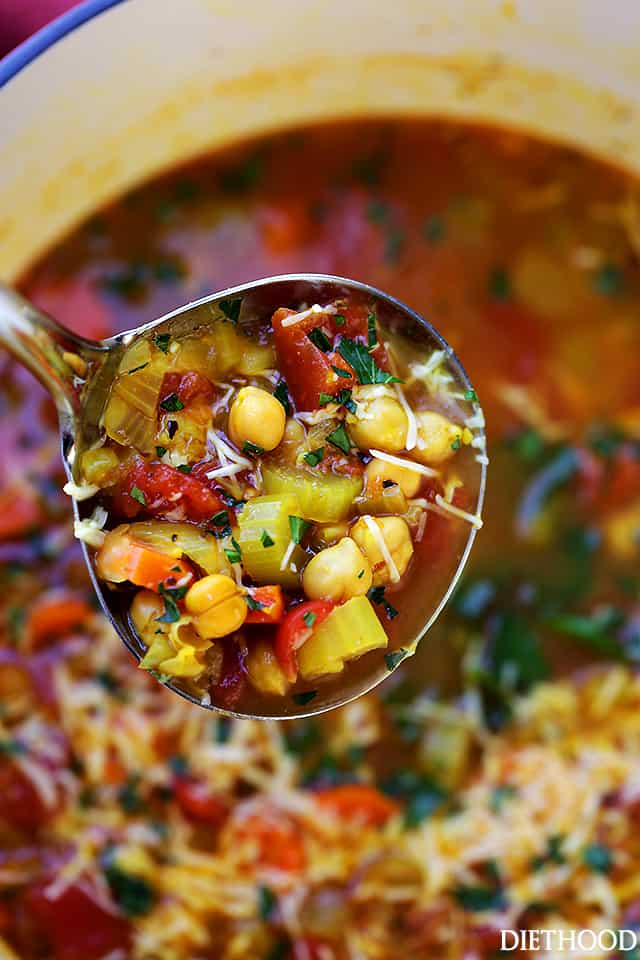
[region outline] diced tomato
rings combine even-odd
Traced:
[[[279,663],[287,678],[290,682],[294,682],[298,673],[296,651],[306,639],[310,636],[313,629],[323,622],[335,606],[334,602],[326,600],[313,600],[301,603],[290,611],[283,620],[276,634],[275,647],[275,653]],[[311,627],[305,622],[305,618],[313,621]]]
[[[389,798],[372,786],[364,784],[346,784],[321,790],[316,793],[316,800],[319,805],[345,820],[352,820],[368,826],[383,826],[397,811],[397,805]]]
[[[53,591],[38,597],[29,612],[27,622],[27,632],[32,645],[37,646],[51,637],[56,637],[84,624],[92,617],[93,611],[90,605],[83,599],[74,595],[68,591]]]
[[[217,683],[211,686],[210,691],[212,701],[215,705],[224,709],[233,710],[241,696],[246,683],[245,657],[238,644],[231,638],[227,638],[220,641],[223,645],[223,659],[220,677]]]
[[[238,832],[240,836],[252,839],[258,847],[257,857],[260,865],[288,872],[298,872],[305,868],[306,858],[300,831],[295,823],[284,815],[274,811],[250,816],[239,825]]]
[[[185,407],[197,401],[204,403],[210,403],[215,399],[216,389],[209,379],[197,371],[188,371],[186,372],[170,372],[165,374],[161,388],[160,399],[163,400],[174,393]]]
[[[228,809],[223,799],[214,792],[208,784],[193,777],[177,776],[174,780],[173,785],[174,795],[179,807],[186,816],[193,820],[215,826],[222,824],[227,817]]]
[[[49,892],[51,881],[39,883],[30,889],[27,895],[27,906],[41,932],[48,940],[52,951],[52,960],[100,960],[110,954],[121,951],[128,956],[131,940],[131,925],[109,902],[103,890],[98,894],[89,879],[82,878],[67,887],[57,896],[52,897]]]
[[[96,290],[86,282],[75,276],[70,282],[62,281],[36,286],[29,291],[30,299],[42,310],[83,336],[90,339],[102,339],[114,332],[116,326],[105,303],[100,298]]]
[[[323,353],[308,337],[309,330],[319,326],[318,320],[311,318],[291,326],[283,326],[282,321],[295,312],[282,308],[275,312],[272,319],[274,338],[280,369],[286,380],[290,394],[298,410],[314,410],[320,406],[320,393],[333,395],[354,385],[355,377],[352,368],[335,352]],[[333,370],[332,364],[349,373],[349,377],[342,377]]]
[[[249,595],[256,603],[260,605],[260,609],[250,609],[245,622],[256,624],[273,624],[280,623],[284,616],[284,599],[282,588],[278,585],[255,587],[249,588]]]
[[[169,514],[174,518],[179,514],[186,519],[196,522],[208,521],[213,515],[227,508],[221,495],[212,489],[198,477],[186,474],[169,465],[157,462],[147,463],[141,458],[136,458],[128,472],[119,492],[114,496],[114,510],[131,519],[141,512],[151,516],[165,516]],[[137,500],[130,496],[130,491],[135,485],[141,491],[146,502],[144,506]]]
[[[43,826],[51,817],[57,808],[47,806],[30,778],[26,776],[18,766],[9,759],[0,761],[0,821],[4,821],[14,828],[30,831],[36,830]]]
[[[0,541],[18,539],[39,525],[44,519],[42,510],[35,498],[16,490],[6,489],[0,493]]]

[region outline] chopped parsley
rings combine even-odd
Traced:
[[[390,796],[403,801],[405,805],[404,826],[408,829],[414,828],[438,811],[449,799],[447,793],[429,776],[417,773],[410,769],[399,769],[388,778],[382,785],[383,791]]]
[[[467,401],[476,403],[479,402],[477,394],[474,389],[470,389],[466,391],[465,390],[464,399]]]
[[[23,743],[13,737],[8,739],[0,740],[0,755],[9,756],[17,756],[27,754],[27,749]]]
[[[227,559],[231,564],[240,563],[241,561],[241,549],[235,538],[231,537],[232,548],[225,548],[224,552]]]
[[[300,517],[289,515],[289,523],[292,539],[296,544],[300,544],[305,534],[311,525],[310,522]]]
[[[187,475],[191,473],[193,468],[191,465],[187,464],[182,464],[177,466],[178,471],[179,471]]]
[[[211,531],[216,537],[221,538],[230,535],[231,533],[230,519],[228,510],[221,510],[214,514],[209,521],[209,525],[215,529]]]
[[[147,506],[147,501],[144,493],[138,486],[134,484],[130,491],[130,496],[139,503],[143,506]]]
[[[312,690],[293,694],[292,698],[295,703],[303,706],[307,704],[313,700],[317,695],[317,690]]]
[[[257,896],[257,900],[258,914],[261,920],[266,922],[272,919],[277,903],[277,898],[273,891],[267,886],[262,885],[258,887]]]
[[[358,381],[362,384],[393,383],[402,381],[392,375],[380,369],[371,355],[367,346],[347,338],[342,338],[338,344],[337,351],[355,372]]]
[[[351,389],[344,389],[334,395],[321,392],[319,395],[319,406],[322,407],[330,403],[335,403],[344,406],[351,414],[356,414],[357,406],[354,400],[353,402]]]
[[[351,378],[350,372],[344,369],[333,364],[330,365],[332,369],[336,375],[343,379],[347,379]]]
[[[376,586],[370,588],[367,594],[370,601],[375,604],[383,606],[387,619],[391,620],[398,616],[399,611],[388,602],[385,597],[385,586]],[[403,657],[408,653],[408,651],[404,651]],[[389,667],[389,669],[393,669],[393,667]],[[391,654],[386,655],[391,657]]]
[[[244,441],[242,448],[243,452],[252,456],[259,456],[264,453],[263,448],[249,441]]]
[[[349,454],[351,447],[351,441],[345,428],[342,424],[329,434],[326,437],[327,441],[339,449],[345,454]]]
[[[602,844],[594,843],[587,846],[583,852],[583,860],[586,866],[594,872],[604,874],[609,873],[613,865],[613,856],[611,850]]]
[[[331,349],[331,342],[321,327],[310,330],[307,335],[309,340],[320,350],[325,353],[329,352]]]
[[[454,441],[451,442],[451,448],[453,451],[457,451],[460,449],[461,445],[461,437],[457,436]]]
[[[161,582],[158,586],[158,592],[163,598],[165,606],[164,614],[160,617],[156,618],[157,622],[166,623],[176,623],[180,618],[180,612],[177,606],[177,601],[183,599],[188,589],[186,585],[181,587],[167,588]]]
[[[260,611],[265,609],[265,604],[255,599],[249,594],[245,594],[245,601],[248,608],[252,611]]]
[[[474,912],[501,910],[505,909],[507,905],[503,890],[499,887],[460,885],[452,891],[455,898],[463,909]]]
[[[150,884],[141,876],[128,873],[121,869],[114,862],[104,868],[104,873],[114,899],[120,908],[127,916],[135,917],[147,914],[153,907],[155,900],[155,893]]]
[[[261,543],[264,548],[268,548],[274,545],[275,542],[269,534],[266,529],[263,529],[261,535]]]
[[[597,293],[604,297],[614,297],[618,296],[622,293],[624,286],[624,277],[623,270],[618,265],[611,263],[604,263],[595,273],[593,277],[593,287]]]
[[[184,405],[176,393],[171,393],[160,402],[160,407],[167,412],[177,412],[184,409]]]
[[[167,423],[167,431],[169,439],[173,439],[178,430],[179,425],[177,421],[173,420],[169,420]]]
[[[284,409],[286,414],[289,415],[292,409],[290,404],[288,388],[286,383],[284,380],[280,380],[275,389],[273,394],[276,399],[280,402]]]
[[[565,837],[561,834],[555,834],[548,837],[546,851],[542,854],[531,859],[530,865],[532,870],[537,871],[549,864],[560,865],[566,863],[566,858],[562,852],[562,845]]]
[[[394,670],[403,659],[408,655],[408,651],[403,648],[385,654],[385,661],[387,668],[390,672]]]
[[[237,324],[241,310],[242,298],[230,298],[221,300],[218,305],[225,318],[234,324]]]
[[[130,375],[140,371],[145,368],[149,365],[149,360],[125,372],[126,375]]]
[[[306,626],[310,629],[312,628],[317,618],[317,614],[312,611],[306,611],[303,615],[303,620]]]
[[[141,811],[143,807],[143,803],[139,793],[140,776],[136,775],[130,776],[119,790],[117,795],[119,804],[124,811],[129,814],[134,814]]]
[[[337,327],[341,327],[345,326],[346,322],[346,317],[342,314],[334,314],[333,319],[334,325]]]
[[[377,344],[377,340],[376,317],[374,313],[369,313],[367,319],[368,340],[367,340],[369,348],[373,347]]]
[[[314,450],[308,452],[303,455],[304,461],[309,465],[313,467],[317,466],[322,460],[324,455],[324,447],[321,447]]]
[[[166,354],[168,350],[171,338],[170,334],[166,333],[161,334],[155,334],[153,339],[156,346],[162,352]]]
[[[167,452],[167,448],[163,446],[159,445],[155,447],[157,458],[162,458],[166,453]]]

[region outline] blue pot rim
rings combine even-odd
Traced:
[[[46,25],[5,56],[0,62],[0,89],[4,86],[34,60],[60,40],[89,21],[126,0],[85,0]]]

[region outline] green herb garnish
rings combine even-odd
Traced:
[[[498,814],[500,813],[505,803],[517,796],[517,789],[513,785],[507,784],[503,784],[495,787],[492,791],[490,799],[490,808],[493,813]]]
[[[357,406],[354,400],[353,402],[351,389],[343,389],[334,395],[320,392],[319,397],[319,406],[322,407],[330,403],[335,403],[344,406],[350,413],[356,413]]]
[[[235,325],[238,321],[240,313],[242,301],[242,298],[222,299],[218,305],[221,311],[226,318]]]
[[[188,589],[186,585],[181,587],[168,588],[162,583],[158,583],[158,592],[163,598],[165,606],[164,614],[160,617],[156,618],[156,622],[165,623],[176,623],[180,618],[180,612],[177,606],[177,601],[183,599]]]
[[[593,277],[593,286],[596,292],[602,296],[607,297],[614,297],[618,296],[622,293],[624,286],[624,274],[621,267],[612,263],[604,263],[596,272]]]
[[[155,334],[153,339],[156,346],[162,352],[166,354],[168,351],[169,345],[171,338],[170,334],[166,333],[161,334]]]
[[[499,301],[505,301],[509,299],[511,295],[511,285],[509,276],[505,268],[497,267],[490,272],[488,286],[489,284],[489,292],[492,298]]]
[[[227,559],[231,564],[240,563],[241,561],[241,549],[235,538],[231,537],[232,548],[225,548],[224,552]]]
[[[461,437],[457,436],[454,441],[452,441],[450,446],[453,451],[457,451],[460,449],[461,445]]]
[[[347,338],[342,338],[338,344],[337,351],[355,372],[356,376],[361,384],[391,383],[402,382],[400,379],[380,369],[371,355],[367,346]]]
[[[405,648],[402,648],[385,654],[385,661],[387,668],[390,672],[394,670],[403,659],[407,656],[408,652]]]
[[[261,543],[264,548],[267,548],[273,546],[275,542],[269,534],[264,528],[261,534]]]
[[[177,465],[177,470],[185,474],[190,474],[192,471],[193,467],[187,464]]]
[[[147,501],[144,493],[138,486],[134,484],[130,491],[130,496],[139,503],[143,506],[147,506]]]
[[[351,441],[345,428],[342,424],[329,434],[326,437],[327,441],[339,449],[345,454],[349,454],[351,447]]]
[[[280,380],[275,389],[273,395],[282,405],[287,415],[291,414],[291,406],[289,398],[288,388],[286,383],[284,380]]]
[[[507,905],[502,889],[482,886],[459,885],[453,892],[455,898],[463,909],[470,911],[477,912],[496,910],[503,910]]]
[[[474,389],[470,389],[466,391],[465,390],[464,399],[467,401],[476,403],[479,402],[477,394]]]
[[[171,393],[160,402],[160,407],[167,412],[177,412],[184,409],[184,405],[176,393]]]
[[[312,690],[293,694],[292,698],[295,703],[299,705],[305,705],[313,700],[317,695],[317,690]]]
[[[242,448],[242,451],[252,456],[261,456],[264,452],[263,448],[249,441],[244,441]]]
[[[155,900],[155,894],[153,889],[147,881],[140,876],[127,873],[114,864],[107,867],[104,871],[105,876],[114,899],[122,911],[128,916],[135,917],[147,914],[153,907]]]
[[[434,245],[441,241],[444,236],[445,230],[444,223],[441,217],[437,215],[431,215],[426,220],[423,226],[422,231],[424,239],[429,243]]]
[[[317,614],[312,611],[306,611],[303,615],[303,620],[306,626],[310,629],[312,628],[317,618]]]
[[[252,611],[260,611],[264,609],[266,605],[263,603],[254,599],[250,594],[245,594],[245,601],[248,608]]]
[[[166,453],[167,452],[167,448],[159,445],[155,447],[157,458],[162,458]]]
[[[305,534],[311,525],[310,522],[300,517],[289,515],[289,523],[292,539],[296,544],[300,544]]]
[[[329,352],[331,349],[331,342],[321,327],[310,330],[307,335],[309,340],[320,350],[325,353]]]
[[[258,888],[257,894],[258,908],[258,914],[261,920],[267,922],[273,917],[274,911],[277,904],[277,899],[274,893],[269,887],[260,885]]]
[[[367,318],[368,340],[368,347],[371,348],[377,344],[377,340],[376,317],[374,313],[369,313]]]
[[[145,362],[125,372],[125,375],[130,375],[135,373],[145,368],[149,365],[149,362]]]
[[[230,521],[229,516],[228,510],[220,510],[210,518],[209,524],[217,528],[224,527],[228,525]]]
[[[333,317],[333,321],[336,327],[343,327],[346,323],[346,317],[342,314],[335,314]]]
[[[306,463],[313,467],[317,466],[323,458],[324,452],[324,447],[320,447],[312,451],[307,452],[302,456]]]
[[[583,860],[586,866],[591,870],[598,873],[605,874],[609,873],[613,865],[613,856],[611,850],[602,844],[595,843],[587,846],[583,852]]]
[[[331,368],[336,374],[338,376],[343,379],[348,379],[351,377],[351,373],[343,368],[337,366],[331,363]]]

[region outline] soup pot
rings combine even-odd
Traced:
[[[0,277],[10,282],[76,221],[131,184],[192,155],[253,134],[315,119],[374,114],[449,114],[515,126],[578,145],[631,167],[640,168],[640,6],[632,0],[565,0],[452,0],[444,5],[433,0],[398,0],[387,11],[367,0],[272,0],[268,3],[211,0],[87,0],[31,38],[0,65],[0,118],[2,170],[0,181]]]

